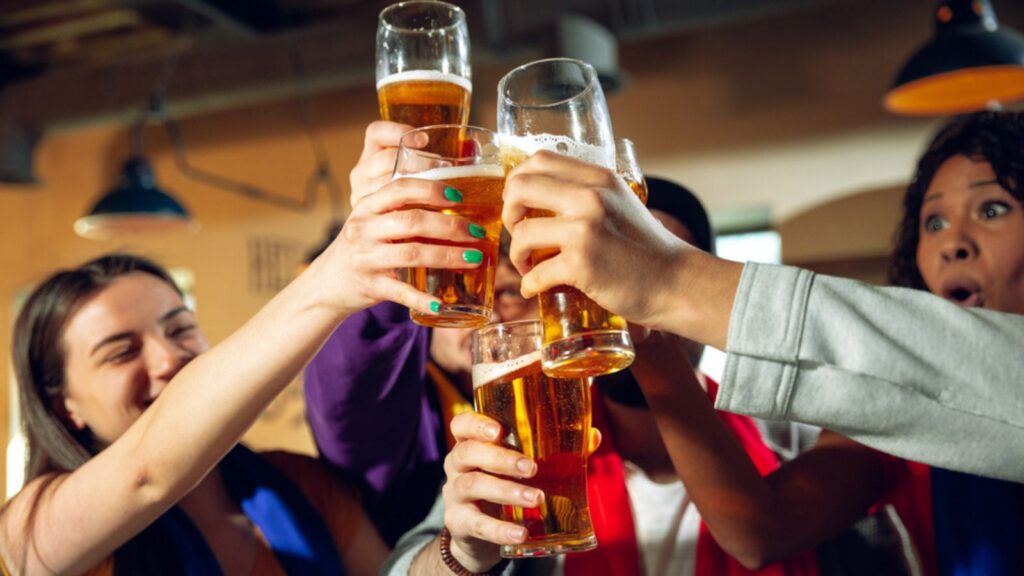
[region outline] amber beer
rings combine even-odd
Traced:
[[[381,80],[377,85],[378,96],[381,118],[417,127],[446,124],[467,124],[469,115],[471,94],[471,82],[460,76],[435,71],[421,70],[414,70],[393,74]]]
[[[410,175],[416,178],[443,182],[461,192],[464,200],[455,208],[443,211],[448,214],[457,214],[486,229],[486,237],[471,246],[483,252],[483,260],[479,267],[466,270],[415,268],[409,270],[408,280],[417,289],[435,296],[442,300],[438,315],[425,314],[411,309],[411,318],[419,324],[435,327],[480,327],[489,321],[493,307],[495,273],[497,268],[501,227],[502,195],[505,179],[501,165],[476,165],[436,168]],[[435,244],[445,244],[439,241],[414,237],[411,241]],[[435,209],[427,206],[411,205],[407,208]]]
[[[590,518],[586,482],[588,440],[591,426],[591,401],[589,379],[557,379],[546,376],[541,370],[540,350],[501,363],[475,364],[473,370],[475,410],[498,421],[505,433],[503,444],[537,461],[538,471],[534,478],[513,480],[542,490],[545,496],[541,505],[532,509],[506,505],[501,508],[501,519],[527,527],[529,535],[523,544],[502,546],[501,554],[506,557],[540,556],[592,549],[597,544]]]
[[[634,361],[635,353],[628,332],[627,322],[620,316],[604,309],[579,290],[569,286],[558,286],[537,295],[543,330],[544,355],[543,368],[548,375],[566,378],[582,378],[613,373],[628,367]],[[502,149],[503,162],[507,172],[526,159],[530,153],[540,149],[558,151],[592,163],[606,165],[614,161],[601,156],[600,152],[562,137],[543,135],[539,137],[512,138],[506,136]],[[547,249],[534,251],[530,261],[535,265],[555,255],[558,251]],[[531,210],[526,217],[541,217],[551,215],[545,211]]]

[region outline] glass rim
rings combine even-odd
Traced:
[[[448,30],[459,27],[466,24],[465,12],[458,6],[450,3],[437,0],[407,0],[386,6],[380,13],[378,19],[379,25],[388,30],[393,31],[407,33],[429,33]],[[392,12],[398,10],[408,7],[414,5],[428,5],[444,7],[454,12],[454,16],[453,20],[449,25],[426,29],[420,28],[410,28],[397,25],[387,21],[386,16]]]
[[[407,138],[416,133],[427,133],[439,129],[445,129],[449,130],[456,129],[468,132],[475,132],[486,133],[498,146],[500,155],[500,141],[501,135],[497,132],[488,128],[473,125],[453,124],[439,124],[437,125],[431,125],[415,128],[402,135],[399,142],[399,150],[402,150],[414,153],[430,153],[420,149],[407,147],[405,144]],[[455,161],[460,160],[465,160],[465,157],[438,156],[438,159]]]
[[[596,70],[592,65],[585,61],[573,58],[563,57],[554,57],[529,62],[512,69],[499,80],[498,88],[501,104],[524,109],[544,109],[557,107],[595,91],[594,85],[600,86]],[[544,64],[550,64],[556,62],[572,63],[587,71],[591,75],[592,81],[587,83],[584,89],[570,97],[559,101],[545,104],[524,104],[513,102],[506,92],[505,86],[508,79],[514,74],[532,66]]]
[[[484,335],[492,332],[505,333],[509,333],[516,328],[520,326],[531,325],[535,325],[539,331],[542,331],[542,321],[538,319],[523,319],[504,322],[487,324],[474,330],[472,334],[472,347],[477,348],[479,339]]]

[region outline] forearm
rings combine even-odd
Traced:
[[[729,335],[729,357],[717,404],[722,409],[772,419],[791,419],[827,427],[880,450],[930,464],[1003,479],[1024,481],[1024,397],[1020,387],[1021,361],[1020,346],[1024,339],[1024,317],[963,308],[923,292],[892,288],[884,289],[785,267],[749,265],[736,298]]]
[[[713,410],[705,392],[685,362],[680,361],[683,351],[664,350],[655,353],[650,347],[664,345],[650,341],[661,337],[655,333],[650,340],[638,345],[638,352],[646,361],[635,363],[632,369],[643,390],[675,469],[709,529],[723,548],[747,567],[753,568],[762,565],[768,559],[787,555],[799,549],[803,529],[781,494],[761,475],[737,440]]]
[[[665,278],[659,279],[646,289],[652,290],[651,300],[653,304],[650,327],[679,335],[721,349],[725,347],[733,305],[743,268],[742,264],[722,259],[696,249],[687,247],[676,254]]]
[[[160,515],[197,484],[241,436],[267,404],[294,376],[343,314],[322,302],[315,284],[301,278],[285,289],[235,334],[182,369],[148,410],[115,442],[49,489],[40,502],[36,528],[31,537],[33,550],[51,567],[80,567],[105,556]]]

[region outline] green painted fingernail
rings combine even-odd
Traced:
[[[451,187],[446,187],[444,191],[444,195],[446,199],[452,202],[463,202],[463,194],[456,189]]]
[[[439,313],[440,309],[441,306],[439,302],[435,301],[430,303],[430,311],[433,313]]]
[[[486,237],[486,232],[485,228],[472,222],[469,226],[469,233],[474,237],[482,239]]]
[[[478,250],[471,249],[467,250],[463,253],[463,257],[466,262],[476,264],[482,262],[483,258],[482,252]]]

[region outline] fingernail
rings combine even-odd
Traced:
[[[486,437],[493,440],[497,438],[500,432],[500,427],[493,424],[489,424],[484,427],[484,433]]]
[[[486,237],[486,232],[485,228],[472,222],[469,226],[469,233],[474,237],[482,239]]]
[[[522,458],[517,461],[516,466],[518,470],[524,474],[530,473],[533,469],[534,463],[530,459],[526,458]]]
[[[473,249],[469,249],[471,250],[466,250],[463,254],[463,258],[465,262],[470,263],[476,264],[481,263],[483,259],[483,255],[481,251]]]
[[[431,312],[434,313],[439,313],[441,307],[440,302],[434,301],[430,303],[429,307]]]
[[[452,202],[463,202],[463,194],[456,189],[451,187],[446,187],[444,191],[444,195],[446,199]]]
[[[521,541],[525,540],[528,535],[528,533],[526,529],[522,527],[510,527],[508,530],[508,535],[511,540],[517,541]]]
[[[530,503],[533,504],[537,503],[539,496],[539,491],[535,489],[527,489],[523,491],[522,495],[525,500]]]

